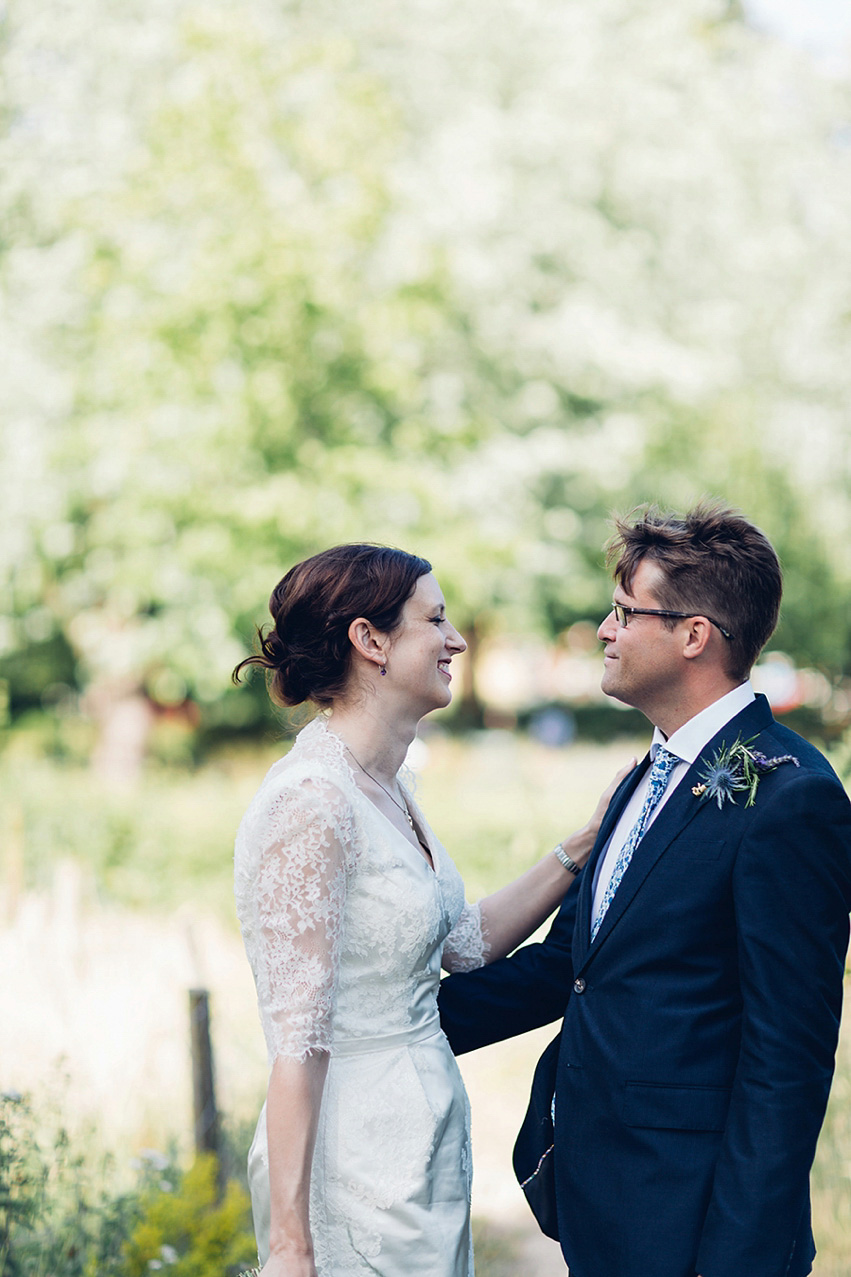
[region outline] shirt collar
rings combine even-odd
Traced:
[[[707,743],[734,717],[756,698],[750,680],[746,681],[721,697],[689,720],[667,739],[659,727],[655,727],[650,749],[651,761],[655,759],[659,747],[664,745],[667,750],[688,764],[694,763]]]

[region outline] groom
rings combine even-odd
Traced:
[[[778,620],[782,573],[765,535],[734,511],[706,502],[681,518],[649,510],[619,523],[614,545],[614,605],[597,633],[604,645],[603,691],[643,711],[655,728],[649,754],[616,791],[579,884],[567,896],[546,939],[490,966],[443,980],[440,1002],[444,1028],[457,1054],[564,1017],[560,1035],[537,1067],[530,1109],[515,1152],[515,1166],[546,1229],[559,1238],[572,1277],[801,1277],[810,1272],[815,1251],[810,1224],[809,1173],[832,1079],[841,1005],[851,891],[851,805],[835,773],[817,750],[773,719],[765,698],[754,695],[747,675]]]

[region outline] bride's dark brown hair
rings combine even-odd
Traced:
[[[291,707],[310,701],[325,708],[344,692],[349,671],[351,648],[348,632],[351,621],[362,615],[383,633],[392,633],[399,625],[404,604],[413,593],[418,579],[432,570],[426,559],[389,547],[361,543],[334,546],[294,566],[274,588],[268,605],[274,623],[268,630],[258,629],[260,652],[241,661],[232,672],[235,683],[246,666],[257,665],[269,671],[269,694],[280,704]]]

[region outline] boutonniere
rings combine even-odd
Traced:
[[[735,793],[747,792],[746,808],[754,804],[759,783],[763,775],[774,770],[783,763],[793,763],[796,767],[800,766],[799,760],[791,754],[769,758],[764,754],[752,748],[755,736],[745,742],[739,738],[730,746],[722,745],[711,760],[701,760],[705,765],[704,771],[700,773],[700,783],[692,787],[692,793],[701,800],[714,799],[720,810],[727,799],[735,804]]]

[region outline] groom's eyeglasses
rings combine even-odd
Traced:
[[[679,619],[687,619],[695,615],[702,615],[719,629],[720,633],[728,640],[733,640],[733,635],[716,620],[704,613],[685,613],[676,611],[627,607],[613,601],[612,609],[619,624],[623,627],[627,627],[629,615],[648,615]]]

